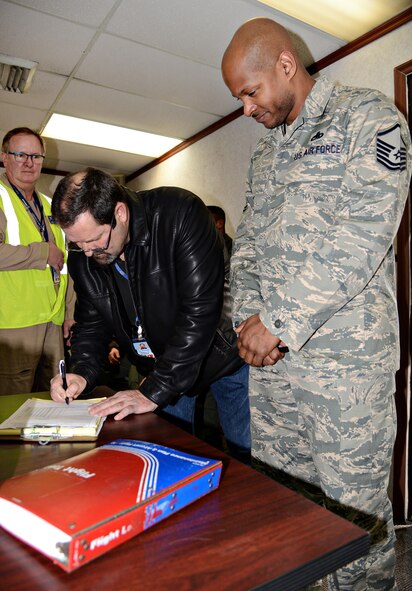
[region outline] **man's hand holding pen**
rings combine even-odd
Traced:
[[[87,384],[86,379],[77,374],[65,373],[65,366],[61,367],[59,363],[59,373],[50,381],[50,394],[52,399],[58,402],[62,402],[66,401],[66,404],[78,397],[84,390]],[[66,400],[67,397],[68,402]]]
[[[287,349],[286,345],[277,337],[272,334],[264,325],[261,321],[258,314],[254,314],[234,329],[238,335],[238,343],[239,355],[247,364],[257,367],[269,365],[274,365],[278,360],[283,358]]]

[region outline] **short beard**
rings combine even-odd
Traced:
[[[93,258],[98,264],[103,265],[107,265],[111,264],[118,258],[116,255],[108,253],[103,253],[105,254],[97,255],[93,255]]]
[[[287,125],[287,119],[294,107],[295,102],[293,96],[290,94],[283,98],[282,102],[278,106],[279,116],[273,124],[266,127],[269,129],[273,129],[281,126],[282,125]]]

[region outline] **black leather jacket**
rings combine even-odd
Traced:
[[[224,271],[222,246],[208,211],[200,199],[182,188],[162,187],[137,193],[127,190],[127,202],[130,212],[130,238],[125,249],[126,265],[134,301],[146,339],[157,360],[136,355],[132,343],[132,329],[116,284],[113,265],[100,265],[82,253],[69,252],[69,271],[73,279],[77,297],[71,349],[70,371],[86,377],[89,391],[94,385],[108,354],[108,345],[114,335],[122,352],[126,354],[142,375],[148,376],[139,389],[143,394],[161,407],[183,393],[198,394],[206,390],[211,382],[240,368],[243,362],[238,355],[235,335],[229,319],[222,314],[222,302]]]

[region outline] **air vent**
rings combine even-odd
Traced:
[[[8,92],[23,93],[27,92],[29,89],[35,72],[37,67],[38,63],[2,54],[0,54],[0,89]]]

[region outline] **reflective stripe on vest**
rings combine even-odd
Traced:
[[[5,217],[7,221],[6,242],[11,245],[16,246],[21,245],[19,221],[17,216],[9,193],[1,183],[0,186],[0,194],[2,198]],[[67,266],[65,262],[60,274],[67,274]],[[41,194],[48,202],[51,206],[52,199],[48,197],[42,194]],[[59,229],[64,236],[63,232],[60,227]]]
[[[6,233],[7,237],[7,243],[16,246],[20,244],[19,222],[16,214],[9,194],[7,190],[0,184],[0,192],[3,202],[4,211],[7,222],[7,229]]]

